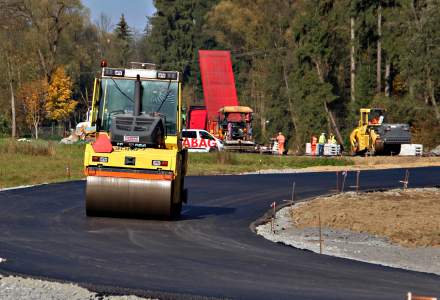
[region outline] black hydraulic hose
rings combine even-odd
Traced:
[[[164,97],[164,98],[161,103],[159,107],[156,111],[156,112],[160,112],[161,109],[163,105],[167,99],[171,91],[170,88],[171,80],[169,80],[167,88],[167,91]]]
[[[132,102],[133,102],[135,101],[128,96],[128,95],[123,92],[117,83],[113,78],[110,78],[115,85],[116,89],[124,96],[129,100]]]

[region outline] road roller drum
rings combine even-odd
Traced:
[[[125,178],[90,176],[87,178],[86,197],[86,207],[87,215],[94,216],[112,216],[145,217],[149,216],[154,217],[171,217],[173,213],[172,196],[172,192],[173,182],[162,180],[149,180]]]

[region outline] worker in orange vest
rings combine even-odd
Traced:
[[[277,138],[276,137],[278,144],[278,153],[279,155],[283,155],[284,151],[285,137],[282,133],[283,132],[279,132]]]
[[[312,136],[311,145],[311,151],[313,156],[317,155],[316,154],[316,151],[318,140],[316,136]]]

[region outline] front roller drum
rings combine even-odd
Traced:
[[[112,177],[87,176],[86,199],[86,212],[88,216],[130,217],[143,218],[149,217],[164,218],[170,218],[174,215],[173,194],[173,181],[169,180],[150,180]]]

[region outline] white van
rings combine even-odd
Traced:
[[[183,129],[182,132],[182,146],[190,152],[203,152],[222,151],[224,147],[223,142],[215,137],[210,133],[205,130],[197,129]]]

